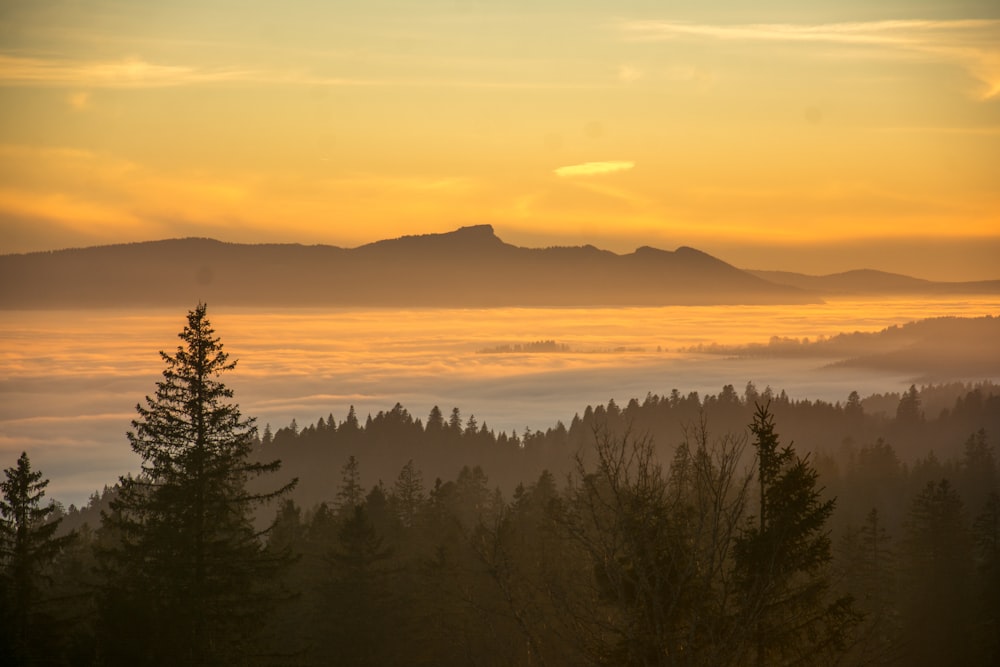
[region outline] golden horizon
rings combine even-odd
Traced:
[[[872,267],[935,279],[995,279],[1000,227],[996,156],[1000,150],[1000,23],[986,2],[939,8],[929,17],[889,4],[880,9],[824,2],[793,10],[780,3],[708,9],[686,4],[658,12],[640,4],[543,9],[518,0],[495,8],[437,3],[412,8],[377,2],[358,8],[304,1],[293,11],[232,12],[222,1],[110,8],[97,0],[86,0],[52,12],[30,3],[9,8],[0,42],[0,251],[7,253],[187,236],[206,236],[229,241],[321,243],[348,246],[409,234],[444,232],[466,224],[492,223],[505,241],[525,246],[594,244],[620,253],[646,244],[667,249],[688,244],[747,268],[843,270]]]

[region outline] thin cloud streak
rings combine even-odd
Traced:
[[[946,127],[924,126],[899,126],[897,127],[887,127],[873,128],[873,131],[893,133],[903,133],[926,134],[930,133],[964,135],[1000,136],[1000,127],[996,126],[972,127]]]
[[[622,29],[633,39],[647,41],[671,40],[688,37],[740,41],[827,43],[847,45],[862,45],[919,53],[931,58],[960,66],[984,85],[979,97],[985,100],[1000,96],[1000,20],[975,19],[942,21],[918,20],[902,20],[821,24],[749,24],[729,25],[695,24],[667,21],[630,21],[622,24]]]
[[[62,59],[30,58],[6,55],[0,55],[0,81],[9,85],[37,85],[138,88],[158,87],[255,80],[260,74],[248,70],[228,69],[204,69],[185,66],[154,64],[138,58],[126,58],[121,60],[84,62]]]
[[[367,79],[327,76],[292,70],[275,70],[243,69],[234,67],[208,68],[152,63],[140,58],[128,58],[104,61],[78,61],[67,59],[54,59],[0,54],[0,85],[13,86],[63,86],[79,88],[159,88],[221,84],[295,85],[343,87],[422,87],[500,89],[588,89],[606,87],[610,84],[595,84],[540,81],[498,81],[455,79]]]
[[[628,161],[601,161],[599,162],[590,162],[560,167],[554,170],[555,175],[562,177],[567,177],[590,176],[607,174],[630,170],[634,168],[634,162]]]

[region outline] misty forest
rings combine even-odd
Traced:
[[[680,391],[585,407],[568,422],[537,431],[498,433],[455,406],[414,418],[402,404],[373,415],[328,415],[311,424],[262,425],[243,413],[226,379],[235,368],[201,303],[189,313],[176,351],[162,354],[163,372],[152,393],[139,402],[127,439],[142,467],[92,495],[85,507],[64,507],[46,496],[47,478],[24,453],[5,468],[0,503],[0,661],[5,665],[1000,665],[1000,506],[996,442],[1000,427],[1000,387],[991,383],[912,386],[907,393],[845,397],[844,403],[790,399],[780,388],[726,385],[710,396]]]

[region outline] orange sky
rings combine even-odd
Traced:
[[[273,241],[354,245],[402,234],[444,231],[468,224],[491,223],[503,240],[520,245],[592,244],[624,253],[644,244],[665,248],[694,245],[742,267],[825,272],[868,266],[939,279],[1000,278],[1000,12],[994,2],[939,3],[916,10],[907,2],[794,2],[720,3],[626,1],[460,2],[237,2],[229,0],[122,3],[105,0],[58,0],[0,6],[0,253],[192,235],[247,242]]]

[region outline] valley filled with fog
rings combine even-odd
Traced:
[[[981,317],[1000,312],[1000,299],[976,298],[837,300],[802,306],[683,306],[654,308],[558,309],[239,309],[208,306],[210,316],[229,354],[240,362],[228,380],[244,413],[277,430],[294,420],[304,426],[330,414],[342,421],[352,404],[361,419],[400,403],[416,417],[424,418],[435,404],[446,414],[454,407],[498,432],[544,429],[570,420],[587,406],[671,392],[717,393],[726,384],[783,390],[792,398],[844,402],[852,390],[863,396],[902,391],[927,379],[912,371],[837,364],[840,360],[816,345],[816,355],[740,356],[717,353],[718,346],[766,345],[772,338],[818,341],[841,333],[872,332],[930,317]],[[0,455],[11,462],[24,449],[52,481],[48,495],[64,503],[81,503],[91,493],[138,466],[124,438],[137,403],[153,392],[163,366],[157,351],[175,349],[184,312],[171,310],[98,310],[6,311],[0,317],[0,333],[8,343],[0,355]],[[931,378],[935,382],[998,380],[989,374]]]

